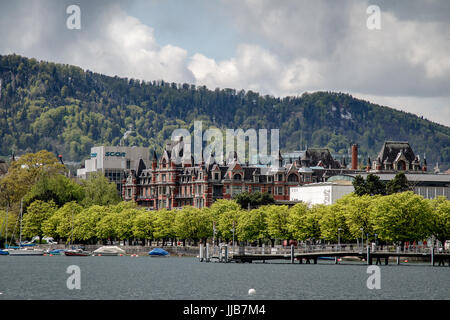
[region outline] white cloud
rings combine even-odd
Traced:
[[[232,57],[220,61],[197,52],[190,57],[185,49],[174,45],[160,46],[152,28],[127,13],[116,1],[82,2],[82,31],[68,31],[65,27],[65,6],[69,1],[34,1],[27,4],[0,0],[2,10],[0,14],[0,53],[18,53],[29,57],[72,64],[101,73],[150,80],[162,79],[171,82],[185,82],[208,86],[212,89],[219,87],[252,90],[277,96],[298,95],[306,91],[329,90],[357,93],[383,104],[424,115],[428,118],[448,125],[450,109],[450,22],[446,18],[431,19],[426,14],[417,19],[402,8],[390,8],[390,2],[381,3],[381,31],[370,31],[366,26],[368,0],[362,1],[343,0],[338,2],[320,1],[224,0],[220,8],[225,8],[241,41]],[[222,41],[219,37],[210,41]]]

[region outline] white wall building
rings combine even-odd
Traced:
[[[354,188],[352,184],[332,182],[327,182],[323,183],[314,183],[296,187],[290,187],[290,201],[301,201],[306,203],[310,206],[317,204],[324,204],[326,205],[333,204],[339,199],[345,195],[350,193],[354,191]]]
[[[77,172],[77,178],[86,179],[91,172],[101,172],[112,182],[116,182],[119,191],[121,191],[122,181],[124,178],[124,170],[135,168],[139,163],[139,160],[142,159],[148,168],[150,165],[150,153],[149,148],[143,147],[107,146],[99,146],[91,148],[91,158],[85,161],[84,168],[78,169]]]

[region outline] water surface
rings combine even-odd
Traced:
[[[317,264],[261,263],[246,264],[230,263],[200,263],[197,258],[179,257],[162,258],[140,257],[77,257],[55,256],[22,257],[0,256],[0,299],[102,299],[177,299],[223,299],[227,300],[254,299],[296,299],[403,299],[450,299],[450,267],[432,267],[427,264],[381,265],[381,290],[368,290],[366,283],[369,276],[366,265],[348,262],[335,265],[330,261],[321,261]],[[69,265],[78,265],[81,271],[81,290],[68,290],[66,283],[69,276],[66,272]],[[256,296],[248,296],[248,291],[251,287],[256,290]]]

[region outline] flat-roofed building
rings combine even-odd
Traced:
[[[77,177],[81,179],[86,179],[91,172],[101,172],[112,182],[116,183],[118,191],[121,193],[123,181],[125,177],[125,170],[129,170],[138,167],[141,161],[148,167],[150,164],[150,152],[148,148],[135,146],[131,147],[121,146],[96,146],[91,149],[90,159],[85,160],[84,166],[85,167],[77,170]]]

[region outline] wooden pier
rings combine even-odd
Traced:
[[[450,253],[437,253],[433,248],[427,252],[403,252],[381,251],[375,250],[373,253],[370,247],[364,249],[364,251],[358,250],[350,250],[342,251],[338,250],[332,251],[328,251],[296,252],[295,247],[291,245],[290,252],[281,254],[273,253],[268,254],[262,253],[246,253],[242,248],[238,254],[233,254],[228,252],[228,247],[224,246],[219,249],[218,255],[210,255],[208,244],[205,248],[200,247],[200,261],[234,262],[239,263],[251,263],[254,261],[260,261],[264,262],[274,260],[289,260],[293,264],[297,261],[298,264],[317,264],[320,259],[334,260],[335,264],[339,263],[340,258],[349,257],[359,258],[368,265],[376,264],[380,264],[388,265],[390,258],[396,258],[396,263],[400,265],[401,259],[414,258],[421,258],[430,262],[431,266],[445,266],[447,262],[450,267]]]

